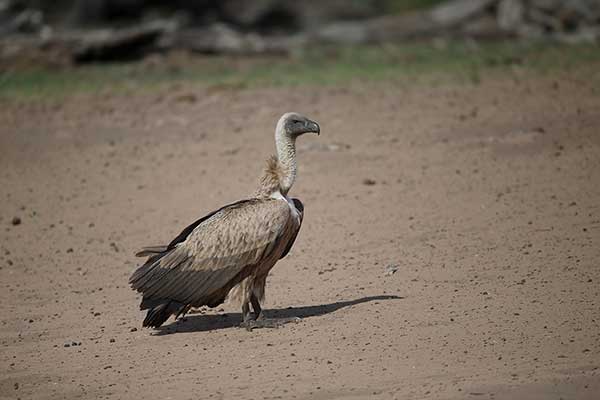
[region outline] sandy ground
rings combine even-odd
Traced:
[[[177,87],[152,93],[126,95],[81,95],[58,102],[4,102],[0,108],[0,284],[0,398],[297,399],[365,398],[386,399],[597,399],[600,392],[600,128],[599,97],[576,72],[558,77],[484,77],[480,85],[436,84],[354,84],[349,88],[244,89]],[[280,113],[298,110],[321,122],[322,136],[301,138],[299,149],[300,174],[292,193],[306,204],[303,228],[291,254],[274,268],[268,283],[266,307],[270,316],[298,316],[302,321],[277,329],[248,331],[238,328],[239,306],[231,304],[169,323],[160,331],[142,329],[138,295],[129,288],[126,280],[139,262],[132,254],[141,246],[165,243],[196,217],[253,192],[265,158],[273,151],[273,126]]]

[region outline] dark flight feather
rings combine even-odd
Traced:
[[[300,228],[298,228],[288,243],[287,247],[285,249],[280,258],[281,259],[287,256],[287,255],[291,249],[296,239],[299,232]],[[303,204],[300,200],[296,198],[295,198],[290,199],[293,201],[294,205],[298,211],[300,215],[300,226],[301,226],[303,218],[304,211],[304,207]]]

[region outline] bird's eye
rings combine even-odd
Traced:
[[[298,120],[293,120],[292,122],[295,124],[300,123],[300,121]]]

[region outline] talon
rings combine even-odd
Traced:
[[[241,328],[245,328],[247,331],[251,332],[254,327],[253,327],[251,323],[253,321],[245,321],[241,323],[239,327]]]

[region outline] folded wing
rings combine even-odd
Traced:
[[[167,247],[157,247],[142,251],[144,255],[150,256],[146,263],[135,271],[130,280],[131,286],[143,294],[141,309],[151,308],[167,301],[198,307],[204,305],[215,306],[223,302],[230,289],[249,275],[273,251],[278,248],[290,221],[290,209],[286,203],[276,199],[251,199],[229,205],[197,221],[185,230]]]

